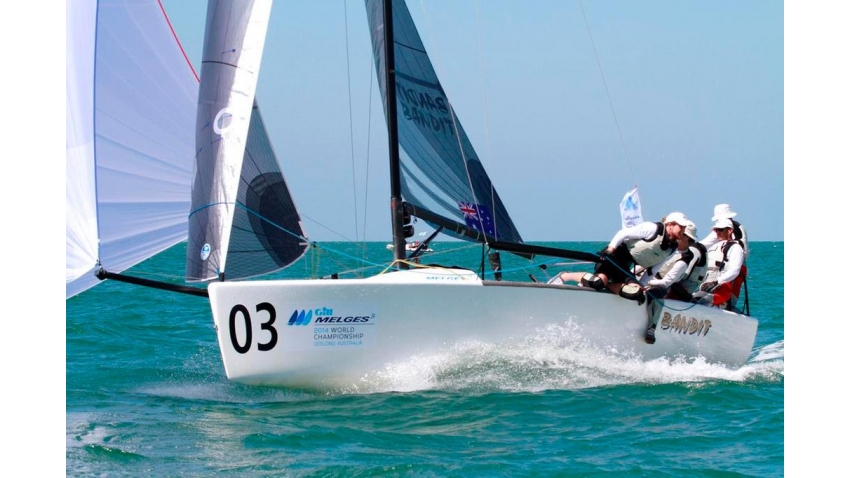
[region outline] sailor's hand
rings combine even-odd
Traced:
[[[710,293],[703,291],[699,291],[694,293],[690,302],[705,305],[712,305],[714,297],[714,295]]]
[[[714,290],[717,286],[718,285],[717,281],[710,281],[704,283],[700,285],[700,290],[706,292],[710,292]]]
[[[602,259],[614,252],[613,251],[610,247],[604,247],[598,254],[601,260]]]

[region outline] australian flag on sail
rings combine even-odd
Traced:
[[[493,216],[489,208],[485,205],[471,203],[460,201],[458,204],[466,225],[475,230],[498,239],[496,232]]]

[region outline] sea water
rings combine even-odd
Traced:
[[[66,301],[66,474],[70,476],[483,476],[784,476],[784,242],[754,242],[749,260],[748,292],[750,312],[760,323],[752,358],[738,370],[699,362],[642,361],[617,358],[585,346],[575,331],[559,326],[506,344],[454,343],[437,353],[390,364],[343,388],[323,391],[245,386],[226,380],[207,299],[108,281]],[[316,277],[357,269],[356,274],[380,272],[391,256],[384,243],[331,243],[314,250],[278,277]],[[436,243],[421,262],[490,269],[478,249],[459,242]],[[502,253],[506,279],[543,281],[565,267],[580,270],[589,266],[549,262],[545,267]],[[185,245],[181,244],[135,268],[133,272],[180,283]],[[602,243],[547,243],[553,245],[595,252]]]

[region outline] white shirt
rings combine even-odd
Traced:
[[[648,269],[640,276],[639,281],[643,286],[661,286],[669,289],[672,285],[684,278],[687,271],[688,263],[682,261],[680,256],[674,254],[661,263]],[[669,262],[675,260],[676,262],[666,274],[661,279],[655,278],[656,273]]]
[[[658,227],[657,223],[651,222],[644,222],[633,226],[625,228],[618,231],[609,243],[609,246],[612,250],[616,248],[626,240],[631,239],[642,239],[649,240],[655,237]],[[661,234],[665,234],[664,229]]]
[[[742,246],[738,243],[734,243],[729,249],[726,256],[727,260],[724,267],[715,280],[720,284],[730,282],[736,278],[739,274],[744,261],[744,252]],[[727,241],[720,241],[711,247],[707,256],[712,257],[712,251],[722,248]],[[713,263],[708,266],[714,267]]]

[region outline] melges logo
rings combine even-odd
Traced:
[[[294,325],[308,325],[312,319],[313,311],[311,310],[295,310],[291,316],[289,320],[287,325],[291,326]]]
[[[367,324],[375,319],[375,314],[363,315],[334,315],[333,309],[326,307],[322,307],[310,310],[305,309],[301,310],[296,309],[292,314],[287,325],[293,326],[308,325],[312,321],[317,324],[339,324],[343,323],[348,324]],[[312,319],[315,314],[315,320]]]

